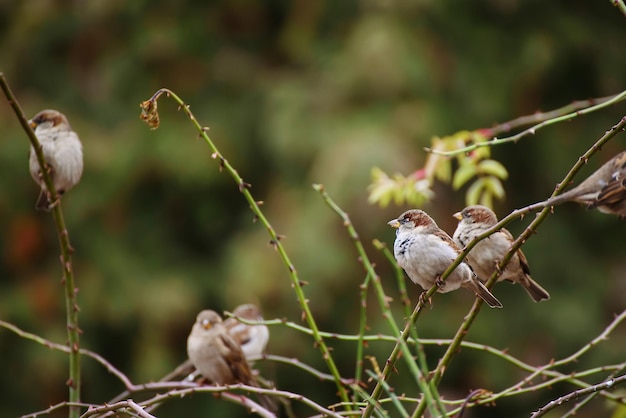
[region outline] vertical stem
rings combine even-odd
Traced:
[[[240,191],[249,204],[252,211],[268,232],[271,238],[270,243],[279,254],[283,262],[288,269],[290,278],[299,303],[303,311],[303,316],[312,332],[316,345],[320,350],[330,372],[333,375],[339,396],[348,410],[353,409],[346,389],[343,384],[339,371],[328,347],[321,335],[317,324],[308,304],[308,300],[305,296],[302,283],[295,268],[280,241],[281,237],[276,232],[259,207],[260,203],[255,200],[249,190],[251,185],[244,181],[233,166],[221,154],[207,133],[208,129],[201,126],[189,108],[180,97],[168,89],[162,88],[155,93],[149,100],[141,104],[143,118],[153,130],[158,126],[158,113],[156,109],[156,104],[159,97],[164,93],[178,104],[198,131],[200,136],[211,149],[213,158],[220,162],[220,170],[225,168],[237,184]]]
[[[78,313],[77,294],[78,290],[75,286],[71,260],[71,254],[73,250],[70,244],[68,232],[66,228],[61,209],[60,204],[56,204],[52,212],[61,249],[62,279],[64,286],[66,313],[66,324],[68,336],[68,344],[70,349],[69,358],[69,378],[67,382],[69,389],[69,402],[73,404],[69,408],[69,418],[77,418],[80,414],[80,406],[74,405],[80,402],[81,375],[80,368],[79,339],[80,330],[78,324]],[[9,86],[3,73],[0,73],[0,85],[10,105],[28,136],[36,154],[40,167],[48,167],[43,155],[39,141],[30,127],[26,118],[19,104],[15,98]],[[47,169],[42,169],[43,179],[51,196],[51,201],[58,201],[58,196],[52,180]]]

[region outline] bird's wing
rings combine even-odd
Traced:
[[[236,381],[241,383],[254,385],[254,378],[253,378],[247,362],[240,346],[228,334],[220,335],[221,342],[225,348],[223,355]]]
[[[522,251],[521,249],[518,249],[516,253],[518,257],[522,271],[527,275],[531,275],[530,270],[527,259],[525,255]],[[503,228],[501,231],[503,233],[508,237],[512,244],[515,240],[513,236],[508,230]]]
[[[590,206],[592,208],[599,206],[616,204],[626,199],[626,175],[625,177],[612,179],[607,185],[602,188],[596,199]]]

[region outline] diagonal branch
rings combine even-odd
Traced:
[[[235,169],[221,153],[207,134],[208,128],[201,126],[190,110],[189,105],[185,104],[180,97],[168,89],[162,88],[155,93],[150,99],[140,104],[142,109],[141,118],[148,124],[151,129],[155,129],[159,126],[157,106],[158,99],[164,94],[174,100],[184,112],[198,131],[199,135],[211,149],[213,158],[219,161],[220,169],[225,169],[235,181],[244,197],[248,202],[252,211],[258,220],[264,225],[270,236],[270,243],[279,254],[288,271],[296,295],[303,312],[303,317],[312,331],[316,346],[320,349],[322,356],[335,380],[339,395],[344,403],[349,404],[349,399],[346,389],[341,383],[341,377],[335,362],[327,345],[320,335],[318,326],[312,314],[300,280],[296,270],[280,241],[281,237],[276,232],[261,210],[259,202],[255,200],[249,190],[251,185],[243,180]]]

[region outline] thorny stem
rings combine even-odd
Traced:
[[[154,106],[154,113],[156,116],[156,102],[162,94],[173,99],[185,113],[213,153],[212,157],[219,161],[220,167],[225,169],[237,183],[240,191],[248,202],[253,213],[267,230],[271,238],[271,243],[279,254],[288,271],[293,287],[307,323],[313,333],[313,337],[320,350],[329,370],[334,377],[337,388],[342,401],[346,403],[351,410],[349,399],[346,389],[341,383],[341,377],[328,347],[320,335],[318,326],[312,314],[303,290],[302,285],[296,270],[280,241],[280,238],[261,210],[258,202],[254,199],[249,190],[250,185],[241,178],[236,170],[222,155],[207,134],[207,128],[203,128],[198,122],[190,110],[189,105],[185,104],[181,98],[168,89],[162,88],[155,93],[150,99],[142,104],[142,109],[146,112],[146,106]]]
[[[365,279],[360,288],[360,303],[358,339],[356,349],[355,372],[355,378],[356,382],[360,382],[362,377],[363,369],[364,343],[364,337],[367,326],[367,298],[369,285],[371,276],[367,273]]]
[[[626,375],[623,375],[616,378],[611,378],[600,383],[584,389],[580,389],[561,397],[551,401],[536,412],[531,415],[531,418],[538,418],[545,415],[549,411],[565,403],[583,396],[603,390],[611,388],[626,381]]]
[[[596,391],[586,396],[586,398],[576,403],[567,413],[562,416],[562,418],[568,418],[577,414],[578,411],[588,403],[590,402],[602,392],[600,391]],[[621,368],[608,375],[605,381],[609,379],[613,378],[618,374],[623,372],[625,367],[626,367],[626,363],[623,363]]]
[[[407,339],[411,333],[417,335],[413,326],[421,310],[422,304],[418,303],[413,314],[407,322],[405,328],[401,334],[390,310],[388,301],[378,275],[369,259],[357,234],[348,216],[330,197],[322,185],[317,184],[313,186],[321,195],[327,205],[341,217],[348,232],[353,241],[359,255],[359,259],[368,274],[372,279],[383,315],[397,339],[396,345],[386,362],[382,373],[371,395],[373,401],[378,400],[384,388],[383,383],[387,381],[390,374],[394,369],[397,357],[401,351],[405,360],[423,394],[429,408],[434,415],[441,413],[445,414],[445,410],[435,387],[426,380],[427,366],[422,350],[418,349],[418,358],[420,362],[420,368],[416,363],[407,344]],[[368,402],[368,405],[362,417],[369,417],[376,406],[374,402]]]
[[[508,137],[500,138],[496,137],[488,141],[482,142],[476,142],[470,145],[450,151],[442,151],[431,148],[425,148],[426,151],[435,154],[445,156],[451,156],[469,152],[481,147],[489,147],[511,142],[517,142],[523,137],[529,135],[534,135],[539,129],[561,122],[568,121],[575,117],[593,112],[609,106],[618,102],[626,98],[626,90],[606,100],[604,99],[595,99],[598,103],[592,106],[587,107],[581,110],[577,110],[560,116],[547,119],[516,134]],[[552,116],[553,112],[548,112],[544,116]],[[554,112],[560,112],[558,111],[564,109],[569,110],[566,106]]]
[[[408,319],[411,315],[411,303],[406,286],[406,280],[403,271],[396,261],[393,255],[386,245],[378,240],[373,240],[373,244],[377,249],[381,251],[393,267],[395,272],[397,285],[404,308],[405,316]],[[423,345],[418,337],[416,327],[411,327],[411,337],[413,341],[419,341],[420,343],[416,345],[417,354],[422,370],[424,374],[428,373],[428,369]]]
[[[564,115],[582,109],[595,105],[601,104],[613,99],[615,95],[584,100],[578,100],[554,110],[545,112],[536,112],[530,115],[522,116],[506,122],[498,124],[490,128],[479,130],[489,137],[508,132],[512,130],[520,127],[539,123],[543,121]]]
[[[601,342],[607,340],[610,335],[626,318],[626,311],[623,311],[594,339],[571,355],[558,361],[552,361],[543,366],[534,367],[525,363],[505,352],[486,345],[463,341],[461,346],[488,353],[498,357],[525,371],[532,372],[532,374],[510,388],[473,401],[469,406],[477,404],[489,404],[500,398],[537,390],[541,387],[558,382],[567,382],[585,389],[591,385],[576,378],[604,371],[612,370],[616,373],[624,368],[626,364],[608,365],[573,374],[563,374],[550,369],[577,361],[584,354]],[[126,386],[127,390],[124,394],[113,399],[107,404],[114,404],[123,400],[131,394],[137,394],[142,392],[196,387],[193,382],[175,382],[153,383],[135,385],[123,374],[99,355],[88,350],[81,349],[80,353],[98,361],[121,381]],[[51,349],[68,353],[69,349],[66,345],[57,344],[31,333],[22,330],[12,324],[0,320],[0,327],[6,328],[19,336],[30,340]],[[332,376],[320,372],[297,360],[273,355],[264,355],[264,359],[292,365],[300,368],[322,380],[333,380]],[[297,324],[280,320],[259,321],[249,321],[250,324],[283,325],[311,335],[310,329]],[[360,335],[346,335],[321,332],[322,336],[326,338],[334,338],[349,341],[358,341]],[[396,342],[396,337],[381,335],[365,335],[362,340],[371,341],[381,341]],[[450,344],[452,340],[428,339],[422,339],[420,343],[440,346]],[[538,375],[553,378],[539,385],[522,387]],[[613,401],[624,403],[624,399],[618,395],[607,392],[601,390],[600,395]],[[67,401],[43,411],[25,417],[33,417],[48,413],[59,408],[69,406]],[[446,404],[454,405],[463,401],[447,401]],[[350,380],[344,379],[343,384],[348,385],[352,384]],[[409,343],[416,344],[410,338]],[[157,406],[153,402],[150,407]],[[453,409],[450,414],[457,413]]]
[[[78,322],[78,315],[79,309],[77,301],[78,289],[75,285],[71,257],[72,249],[60,205],[56,204],[52,209],[52,213],[58,236],[61,251],[62,279],[64,286],[66,313],[66,327],[68,336],[69,358],[69,378],[67,382],[69,389],[69,418],[77,418],[80,413],[80,407],[76,405],[80,402],[81,380],[79,345],[79,336],[81,332]],[[30,127],[26,118],[18,102],[14,96],[3,73],[0,73],[0,84],[7,99],[15,114],[27,135],[34,150],[40,167],[45,168],[40,171],[52,202],[56,202],[59,198],[45,160],[41,146],[36,136]]]

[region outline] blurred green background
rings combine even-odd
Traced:
[[[204,308],[230,310],[240,303],[258,303],[267,318],[301,319],[287,273],[230,177],[218,171],[217,163],[173,101],[160,100],[161,128],[152,132],[139,120],[139,103],[164,86],[183,97],[227,159],[237,168],[279,234],[303,281],[311,307],[323,330],[354,333],[358,326],[358,291],[365,274],[339,218],[327,208],[310,184],[321,183],[351,217],[390,295],[397,296],[392,268],[370,243],[375,238],[392,245],[395,233],[385,223],[407,207],[379,208],[366,203],[371,167],[408,174],[422,165],[430,138],[487,126],[541,110],[550,110],[575,100],[616,94],[626,88],[625,20],[609,1],[482,0],[473,2],[420,0],[278,1],[93,1],[0,1],[0,65],[28,117],[47,107],[64,112],[84,143],[85,171],[81,182],[62,202],[74,249],[74,264],[79,290],[81,345],[102,354],[137,383],[159,379],[185,358],[186,337],[197,312]],[[573,205],[560,206],[524,248],[535,277],[552,295],[551,301],[535,305],[521,288],[501,284],[494,290],[506,309],[484,310],[467,338],[504,349],[535,366],[571,353],[600,332],[626,305],[625,222]],[[27,170],[28,141],[5,100],[0,100],[0,318],[62,344],[66,339],[58,244],[50,215],[33,211],[38,191]],[[540,131],[537,135],[492,151],[510,170],[506,200],[496,205],[498,215],[546,198],[580,154],[626,113],[623,104]],[[66,399],[67,358],[0,329],[0,403],[3,417],[30,413]],[[461,398],[477,387],[499,391],[523,377],[517,370],[486,354],[463,350],[444,376],[442,394]],[[417,322],[421,337],[450,338],[472,303],[471,294],[461,291],[434,298],[435,305]],[[260,361],[257,366],[282,389],[301,393],[323,404],[336,402],[335,388],[291,367]],[[470,410],[466,416],[522,417],[573,387],[557,384],[549,390],[502,400],[495,407]],[[273,327],[268,352],[300,359],[326,372],[325,366],[310,337],[282,327]],[[156,413],[163,417],[220,415],[249,416],[243,409],[204,395],[168,403]],[[123,390],[120,383],[94,362],[85,358],[83,400],[100,404]],[[456,224],[451,215],[464,206],[464,194],[439,185],[435,200],[424,208],[451,234]],[[626,339],[623,326],[570,370],[624,361]],[[354,344],[330,342],[343,376],[354,375]],[[607,145],[578,177],[577,181],[625,146],[623,133]],[[398,392],[417,397],[416,388],[401,361],[391,382]],[[374,297],[369,299],[370,331],[388,333]],[[578,413],[582,417],[610,416],[613,407],[600,399]],[[367,349],[382,365],[392,346],[378,342]],[[432,368],[444,349],[426,348]],[[527,225],[527,219],[509,226],[515,235]],[[413,303],[421,290],[411,285]],[[403,318],[397,297],[393,309]],[[301,416],[312,411],[298,407]]]

